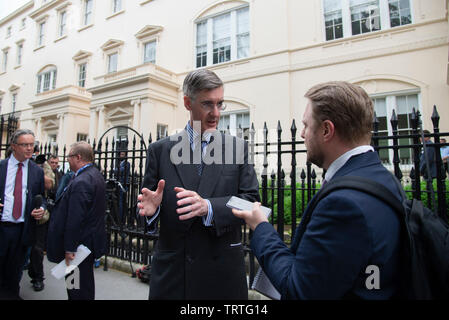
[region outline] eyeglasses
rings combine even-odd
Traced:
[[[203,110],[208,111],[208,112],[213,111],[214,107],[217,106],[218,111],[222,111],[226,109],[226,104],[222,101],[221,101],[216,104],[210,101],[203,101],[205,102],[200,102],[200,104]]]
[[[34,148],[34,143],[22,143],[18,144],[15,145],[17,145],[24,148]]]

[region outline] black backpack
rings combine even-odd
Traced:
[[[402,203],[393,195],[391,191],[381,184],[366,178],[354,176],[333,177],[312,200],[310,204],[312,210],[320,200],[332,192],[339,189],[354,189],[374,196],[391,206],[398,215],[401,225],[401,286],[396,298],[403,299],[449,299],[449,224],[428,208],[424,207],[421,201],[415,199],[407,200],[404,190],[398,180],[394,178],[403,199]],[[308,224],[308,220],[302,223]]]

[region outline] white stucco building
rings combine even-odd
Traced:
[[[190,0],[37,0],[29,2],[0,21],[0,102],[2,114],[17,112],[21,126],[34,130],[39,141],[57,143],[60,148],[81,139],[97,139],[109,128],[119,125],[131,127],[145,136],[170,133],[185,126],[189,115],[182,105],[182,81],[188,72],[199,67],[207,67],[216,72],[225,82],[225,98],[228,108],[222,114],[220,128],[248,128],[252,122],[260,130],[266,122],[269,129],[275,130],[279,119],[288,137],[291,123],[295,119],[299,134],[305,103],[304,93],[314,84],[330,80],[344,80],[362,85],[374,99],[381,130],[391,132],[389,121],[393,108],[399,116],[400,130],[405,132],[410,127],[408,115],[413,107],[419,109],[423,116],[425,128],[432,129],[430,118],[433,106],[437,106],[441,118],[440,131],[449,131],[448,42],[448,2],[443,0]],[[127,131],[115,130],[111,135],[125,135]],[[388,161],[388,152],[382,156]]]

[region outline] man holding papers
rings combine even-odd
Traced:
[[[400,224],[397,216],[391,207],[379,199],[366,193],[350,189],[341,189],[330,193],[317,203],[314,209],[307,208],[297,229],[290,248],[285,245],[255,203],[253,211],[232,210],[236,216],[244,219],[254,231],[251,243],[251,247],[264,271],[283,299],[342,299],[349,298],[372,299],[389,299],[394,295],[399,287]],[[326,169],[325,181],[331,183],[334,178],[345,176],[355,176],[367,178],[382,184],[392,192],[400,202],[401,196],[394,180],[394,176],[383,167],[378,155],[370,145],[373,116],[373,104],[370,98],[361,87],[345,82],[329,82],[314,86],[305,95],[308,101],[303,118],[304,128],[301,135],[305,142],[308,161]],[[302,224],[310,218],[309,223]]]
[[[74,259],[79,245],[84,245],[92,252],[78,265],[79,275],[79,288],[67,289],[69,300],[93,300],[95,296],[95,288],[93,268],[94,259],[101,257],[105,252],[106,246],[105,221],[105,182],[100,172],[93,164],[94,157],[92,148],[88,143],[81,141],[72,145],[68,157],[70,168],[75,174],[64,191],[56,200],[54,211],[51,216],[48,234],[48,243],[47,256],[49,261],[58,263],[65,258],[67,266]]]

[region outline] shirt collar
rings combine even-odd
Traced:
[[[194,130],[190,124],[190,122],[189,120],[186,126],[186,130],[188,134],[190,143],[194,147],[196,143],[199,139],[200,134],[196,131]],[[202,141],[206,141],[209,145],[212,134],[211,132],[205,132],[202,136]]]
[[[327,171],[325,175],[325,177],[326,181],[330,181],[335,174],[340,168],[344,166],[347,161],[353,156],[357,155],[371,151],[375,151],[373,147],[369,145],[363,145],[350,150],[345,153],[332,162]]]
[[[10,160],[13,165],[17,165],[19,162],[14,156],[13,152],[10,157]],[[26,160],[22,162],[24,168],[28,166],[29,159],[26,159]]]

